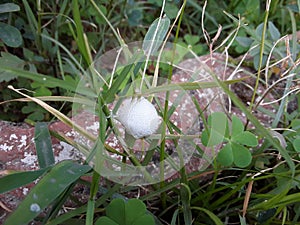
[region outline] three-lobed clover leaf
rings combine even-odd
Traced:
[[[229,166],[233,164],[239,167],[245,167],[249,165],[252,160],[252,156],[249,150],[246,146],[250,147],[254,147],[258,145],[257,139],[255,135],[248,131],[244,131],[244,126],[241,120],[237,116],[233,115],[231,123],[231,127],[229,130],[228,124],[228,120],[225,114],[220,112],[216,112],[211,114],[208,119],[208,129],[205,130],[202,135],[202,143],[206,146],[210,147],[224,143],[224,145],[219,152],[217,156],[218,162],[225,166]]]
[[[141,225],[139,224],[148,225],[154,225],[155,223],[154,219],[152,215],[147,213],[146,207],[145,205],[141,200],[137,199],[131,199],[126,202],[122,199],[114,199],[106,208],[106,216],[100,217],[95,224],[96,225]]]

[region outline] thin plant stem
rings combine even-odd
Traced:
[[[250,107],[250,109],[251,111],[254,104],[255,98],[257,91],[259,83],[260,77],[262,71],[262,67],[264,52],[265,38],[267,26],[268,19],[270,6],[271,2],[271,0],[268,0],[266,4],[266,10],[264,20],[262,33],[260,47],[260,53],[258,69],[256,81],[252,97]]]
[[[95,170],[93,173],[93,174],[91,186],[90,191],[90,195],[89,200],[87,205],[87,209],[85,225],[93,225],[94,214],[95,208],[95,203],[96,195],[98,191],[99,186],[100,176]]]
[[[161,146],[160,151],[160,178],[161,182],[160,184],[160,188],[164,188],[165,184],[164,179],[164,164],[163,162],[165,158],[165,150],[166,138],[165,140],[166,132],[166,123],[163,123],[162,128],[162,138]],[[166,97],[164,107],[163,117],[163,121],[167,121],[168,119],[168,109],[170,92],[168,90],[166,93]],[[176,44],[179,35],[181,22],[183,17],[183,14],[186,3],[184,0],[181,13],[178,22],[178,24],[175,37],[174,42]],[[165,210],[166,206],[166,202],[167,194],[164,192],[162,192],[161,195],[162,206]],[[167,82],[170,83],[173,71],[173,68],[174,67],[170,66]],[[171,64],[172,65],[174,60],[175,54],[174,54],[173,53],[171,61]],[[173,51],[175,53],[175,49],[176,45],[175,44],[174,47]],[[186,172],[181,170],[182,174]]]

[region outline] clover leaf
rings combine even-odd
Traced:
[[[145,205],[141,200],[137,199],[131,199],[126,202],[122,199],[114,199],[106,208],[106,216],[100,217],[95,224],[96,225],[137,225],[141,224],[146,225],[154,225],[155,223],[154,219],[152,215],[147,213],[146,207]]]
[[[246,167],[251,163],[252,159],[252,155],[247,147],[254,147],[258,145],[257,139],[255,135],[248,131],[244,131],[244,126],[241,120],[237,116],[233,115],[231,119],[231,128],[229,129],[227,116],[221,112],[215,112],[210,115],[208,119],[208,129],[204,130],[201,138],[202,142],[205,146],[210,147],[221,144],[225,145],[221,148],[217,156],[217,161],[224,166],[229,166],[233,164],[239,167]]]

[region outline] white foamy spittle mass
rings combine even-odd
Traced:
[[[161,122],[161,118],[159,117],[155,108],[147,99],[141,97],[139,98],[133,98],[125,99],[118,110],[117,114],[117,118],[122,124],[125,128],[127,132],[137,139],[141,138],[146,137],[154,133],[158,128]]]

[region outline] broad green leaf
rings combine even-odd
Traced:
[[[233,157],[232,148],[230,143],[227,143],[219,152],[217,156],[217,161],[224,166],[228,166],[232,165],[233,161],[234,161]]]
[[[204,130],[201,135],[201,141],[204,146],[208,146],[209,134],[207,130]]]
[[[53,95],[52,94],[52,93],[48,88],[44,86],[40,86],[39,88],[35,89],[34,97],[49,96]]]
[[[167,16],[171,19],[175,19],[177,15],[179,10],[178,6],[171,1],[167,1],[166,4],[164,11]]]
[[[35,126],[35,139],[34,137],[36,150],[37,151],[38,161],[40,168],[45,168],[54,164],[55,164],[55,161],[53,152],[51,139],[47,123],[42,122],[38,122]]]
[[[114,199],[106,208],[106,216],[113,220],[115,222],[120,225],[123,224],[125,225],[126,218],[125,209],[125,201],[122,199]]]
[[[51,169],[37,184],[30,192],[25,199],[21,202],[19,206],[8,218],[3,225],[27,224],[32,220],[38,215],[50,204],[74,182],[81,176],[88,172],[91,168],[87,165],[81,165],[71,161],[63,161]]]
[[[145,215],[146,211],[146,207],[144,203],[141,200],[137,199],[130,199],[125,205],[125,209],[126,225],[130,225],[134,223],[136,220],[144,215]]]
[[[48,170],[51,168],[44,168],[44,169],[33,171],[19,172],[15,172],[8,175],[4,176],[0,178],[0,194],[7,192],[25,185],[30,183],[34,181],[42,175]]]
[[[232,141],[231,145],[233,157],[234,164],[239,167],[243,168],[247,166],[251,163],[252,159],[252,156],[249,150],[243,146],[233,142]]]
[[[234,136],[238,135],[243,132],[244,132],[244,126],[241,120],[235,115],[233,115],[232,118],[232,122],[231,135]]]
[[[293,141],[293,146],[295,150],[295,151],[300,152],[300,138],[298,138]]]
[[[263,30],[263,23],[260,23],[257,27],[255,31],[256,34],[259,41],[260,41],[262,36]]]
[[[144,215],[140,217],[131,224],[132,225],[155,225],[155,221],[153,217],[154,216],[148,215]]]
[[[260,15],[261,11],[260,10],[260,1],[258,0],[252,0],[250,1],[246,1],[246,7],[245,5],[246,13],[245,11],[246,15],[246,16],[249,21],[259,21],[259,19],[258,19]]]
[[[19,30],[16,28],[10,25],[0,22],[0,38],[7,46],[15,48],[20,46],[21,45],[23,41],[22,36]]]
[[[152,215],[147,213],[145,204],[140,200],[138,199],[131,199],[126,202],[122,199],[118,198],[113,200],[112,201],[106,208],[106,216],[102,217],[101,218],[97,220],[96,225],[105,225],[109,224],[116,225],[114,224],[121,225],[136,225],[140,224],[147,225],[154,225],[154,219]]]
[[[291,128],[292,126],[293,130],[300,131],[300,119],[294,119],[291,123]]]
[[[105,216],[102,216],[104,217],[100,217],[96,222],[95,225],[120,225],[109,218]]]
[[[168,17],[164,17],[162,18],[158,18],[152,23],[147,32],[144,39],[142,46],[142,48],[147,55],[152,55],[156,54],[164,39],[168,31],[170,24],[170,20]]]
[[[254,147],[258,145],[258,141],[255,135],[248,131],[244,131],[239,134],[234,135],[236,136],[232,136],[231,140],[235,142],[239,143],[243,145]]]
[[[1,67],[5,65],[6,66],[12,67],[15,68],[23,69],[26,63],[22,60],[16,56],[11,54],[7,52],[1,52],[0,63]],[[13,73],[3,71],[0,67],[0,82],[7,81],[7,82],[18,77],[17,76],[15,73]]]
[[[273,22],[269,21],[268,24],[268,29],[270,33],[270,35],[273,41],[277,41],[281,36],[280,32],[279,31],[275,25],[274,26]]]
[[[0,4],[0,14],[2,13],[6,13],[10,12],[19,11],[20,9],[20,8],[17,4],[11,3],[3,3],[5,4]]]
[[[225,114],[226,113],[218,112],[213,112],[208,118],[209,129],[208,134],[209,134],[209,138],[207,142],[207,146],[210,147],[221,143],[224,141],[225,133],[226,135],[227,123],[227,118]]]
[[[196,44],[200,41],[200,36],[196,35],[194,35],[186,34],[185,36],[184,34],[184,39],[188,45],[192,45],[192,46]]]
[[[142,9],[137,7],[138,8],[135,8],[131,10],[130,11],[127,15],[128,17],[128,22],[129,26],[136,26],[141,25],[141,24],[143,17],[143,11]]]
[[[247,48],[251,48],[250,47],[253,42],[253,39],[249,38],[250,37],[245,37],[237,36],[235,40],[243,47]]]

